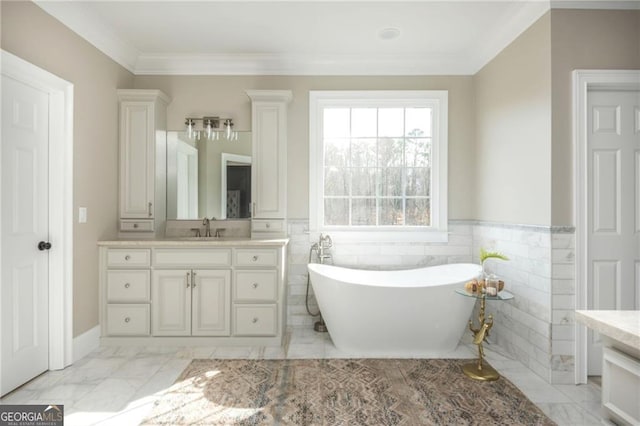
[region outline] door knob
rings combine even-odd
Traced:
[[[40,251],[49,250],[51,247],[52,246],[50,242],[40,241],[37,246]]]

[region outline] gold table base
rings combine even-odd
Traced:
[[[465,375],[473,379],[483,381],[494,381],[500,378],[499,373],[492,367],[490,365],[484,364],[479,368],[478,362],[474,362],[463,365],[462,369]]]
[[[473,333],[474,337],[473,343],[478,346],[478,360],[472,363],[466,364],[462,367],[464,374],[473,379],[484,381],[494,381],[500,378],[499,373],[491,366],[483,363],[484,354],[483,347],[483,343],[493,325],[493,315],[488,316],[488,321],[485,321],[485,305],[486,297],[484,293],[479,298],[481,301],[479,315],[479,324],[478,328],[475,328],[472,321],[469,321],[469,330]]]

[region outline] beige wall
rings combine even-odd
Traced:
[[[523,33],[473,77],[476,96],[476,151],[477,173],[475,183],[477,201],[475,218],[479,220],[525,224],[550,225],[551,175],[551,89],[550,18],[548,12]]]
[[[640,69],[640,11],[586,10],[563,10],[555,9],[551,11],[552,69],[552,182],[552,225],[573,225],[573,160],[572,121],[572,71],[576,69]]]
[[[77,213],[74,219],[74,231],[73,335],[77,336],[98,324],[98,256],[96,242],[100,239],[113,238],[116,234],[118,172],[117,153],[117,105],[116,88],[131,88],[133,81],[132,75],[31,2],[11,2],[1,1],[1,48],[6,50],[74,84],[74,213],[80,205],[88,208],[88,224],[77,224]]]
[[[472,78],[467,76],[453,77],[380,77],[250,76],[135,76],[134,88],[147,89],[160,89],[171,97],[172,101],[168,108],[168,125],[171,130],[183,129],[186,116],[223,115],[233,117],[239,130],[250,130],[250,102],[245,93],[245,89],[292,89],[294,98],[290,105],[288,117],[288,213],[290,218],[308,218],[308,148],[309,144],[308,129],[308,90],[391,90],[428,89],[449,90],[449,215],[451,219],[469,219],[474,217],[474,191],[470,190],[474,179],[474,122]]]

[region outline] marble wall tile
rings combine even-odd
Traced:
[[[551,281],[552,291],[553,294],[562,294],[575,295],[575,280],[571,279],[554,279]]]
[[[573,341],[575,338],[575,325],[570,325],[552,324],[552,336],[553,340],[564,340]]]

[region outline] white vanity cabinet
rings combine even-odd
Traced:
[[[287,196],[287,106],[292,98],[292,92],[288,90],[247,90],[247,95],[251,98],[252,104],[252,191],[252,237],[279,237],[286,236]]]
[[[234,261],[236,268],[234,272],[233,301],[234,335],[241,336],[274,336],[277,332],[278,270],[278,263],[279,257],[276,249],[236,249]]]
[[[152,308],[152,336],[228,336],[230,332],[230,319],[229,306],[231,275],[230,270],[154,270],[152,284],[153,303]]]
[[[166,160],[166,109],[169,99],[165,94],[157,90],[118,90],[119,108],[119,195],[119,228],[121,233],[136,232],[148,233],[153,232],[159,233],[166,216],[165,195],[166,187],[165,178]]]
[[[170,247],[158,247],[153,250],[152,294],[152,336],[229,336],[230,330],[231,248],[189,247],[176,248]]]
[[[100,259],[100,318],[103,343],[125,344],[133,341],[151,344],[223,344],[280,345],[286,328],[286,239],[277,240],[199,241],[154,240],[126,241],[105,241],[99,243]]]
[[[150,249],[124,248],[117,248],[104,253],[105,270],[103,275],[104,289],[104,303],[101,307],[105,314],[105,320],[102,324],[102,334],[117,336],[148,336],[150,332],[150,253]]]

